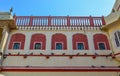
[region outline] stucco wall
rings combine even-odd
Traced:
[[[117,23],[112,25],[115,27],[110,28],[108,31],[108,32],[110,36],[110,40],[112,44],[113,51],[116,53],[119,53],[120,51],[120,49],[119,51],[120,47],[117,47],[115,40],[115,38],[114,34],[116,31],[120,31],[120,26],[119,22],[115,22]]]
[[[100,55],[107,55],[113,52],[111,51],[113,50],[95,50],[94,46],[93,37],[96,34],[105,34],[108,38],[109,39],[108,35],[106,33],[99,30],[95,31],[96,30],[90,31],[26,31],[14,30],[10,32],[9,38],[7,44],[5,53],[7,54],[11,53],[12,54],[18,54],[18,52],[21,54],[31,54],[29,53],[33,52],[33,54],[37,54],[44,53],[42,54],[47,54],[51,55],[49,54],[53,53],[57,55],[60,55],[64,53],[68,55],[76,55],[77,53],[81,53],[79,54],[84,55],[85,53],[94,55],[96,53]],[[24,60],[23,56],[6,56],[8,57],[4,59],[3,65],[6,66],[28,66],[26,65],[35,66],[72,66],[70,65],[75,66],[92,66],[90,65],[100,66],[104,65],[105,66],[114,66],[119,64],[117,63],[110,57],[106,58],[107,57],[96,57],[96,59],[94,59],[91,57],[74,57],[71,59],[68,57],[59,57],[55,56],[51,57],[48,59],[45,58],[47,57],[35,56],[29,56],[25,59]],[[89,50],[73,50],[72,45],[72,36],[77,33],[81,33],[87,35],[88,40]],[[51,38],[53,34],[55,34],[56,33],[61,33],[65,35],[66,35],[67,39],[67,50],[51,50],[51,40],[52,40]],[[40,33],[46,35],[46,50],[30,50],[30,44],[31,36],[36,33]],[[16,50],[8,49],[10,40],[12,35],[16,33],[20,33],[25,34],[26,38],[25,42],[25,46],[24,50]]]

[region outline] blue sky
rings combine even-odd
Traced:
[[[9,11],[10,8],[13,7],[13,13],[17,14],[15,15],[24,16],[31,16],[29,15],[38,16],[49,16],[47,15],[56,16],[68,16],[66,15],[73,16],[91,16],[89,15],[96,16],[100,16],[104,15],[105,16],[109,14],[110,13],[115,2],[115,0],[0,0],[0,11]]]

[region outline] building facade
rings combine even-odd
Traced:
[[[0,56],[1,76],[55,76],[66,76],[64,75],[71,76],[120,76],[120,0],[116,0],[116,1],[111,13],[106,17],[95,17],[91,16],[87,17],[75,16],[15,16],[17,15],[12,16],[11,14],[12,10],[9,11],[11,12],[0,12]]]

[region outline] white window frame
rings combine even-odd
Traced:
[[[97,42],[98,49],[101,50],[99,46],[99,43],[103,43],[105,45],[105,49],[103,50],[107,50],[107,47],[105,42]]]
[[[116,33],[118,41],[119,45],[120,44],[120,40],[118,34],[119,31],[120,33],[119,29],[118,31],[115,31],[114,34],[114,39],[115,45],[116,47],[120,47],[120,45],[118,46],[117,46],[115,38],[115,33]]]
[[[80,50],[82,49],[78,49],[78,45],[77,47],[78,43],[82,43],[84,47],[83,51],[84,49],[85,51],[85,43],[83,42],[76,42],[76,50]]]
[[[62,45],[62,49],[60,50],[63,50],[64,44],[63,46],[63,42],[55,42],[55,50],[59,50],[57,49],[56,48],[57,43],[61,43]]]
[[[12,47],[13,50],[17,50],[21,49],[21,42],[18,41],[14,41]],[[14,44],[16,43],[20,43],[20,48],[18,49],[14,49]]]
[[[42,50],[42,42],[34,42],[33,49],[36,50]],[[39,49],[35,49],[35,45],[36,43],[40,43],[41,44],[41,48]]]

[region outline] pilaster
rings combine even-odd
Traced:
[[[73,49],[72,44],[72,35],[73,34],[69,33],[67,35],[67,49],[71,55],[72,53],[73,55],[73,50],[72,47]]]
[[[88,32],[86,33],[88,40],[89,50],[94,50],[94,40],[92,32]]]
[[[52,33],[48,32],[46,35],[46,50],[44,51],[48,51],[45,53],[50,54],[51,54],[51,50],[52,40]]]

